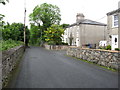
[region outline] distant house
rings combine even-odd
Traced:
[[[70,45],[74,45],[80,47],[84,46],[88,46],[92,45],[94,46],[98,46],[100,41],[102,41],[106,40],[106,24],[105,24],[91,20],[83,18],[85,17],[82,13],[78,13],[76,16],[76,23],[73,24],[67,27],[64,33],[63,38],[64,36],[63,40],[64,42],[69,44]]]
[[[107,14],[107,25],[108,23],[107,32],[107,40],[108,44],[112,46],[112,50],[115,50],[115,48],[119,48],[120,48],[120,47],[118,44],[118,34],[119,36],[118,32],[119,34],[118,29],[118,25],[119,27],[118,22],[119,18],[118,20],[118,16],[120,13],[120,7],[119,9],[112,11],[108,13]],[[118,46],[119,46],[119,47],[118,47]]]

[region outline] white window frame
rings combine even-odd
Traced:
[[[115,27],[114,22],[118,22],[118,20],[114,20],[114,17],[117,15],[118,17],[118,14],[115,14],[112,16],[112,27],[114,28],[119,26],[117,24]]]

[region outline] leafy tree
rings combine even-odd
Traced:
[[[5,22],[4,23],[3,19],[5,16],[1,14],[0,15],[0,32],[3,28],[3,26]]]
[[[0,15],[0,29],[3,29],[2,28],[4,23],[3,19],[5,16],[1,14]],[[3,5],[7,4],[5,3],[10,1],[8,0],[0,0],[0,4],[1,2]],[[1,34],[1,30],[0,31]]]
[[[8,0],[0,0],[0,4],[1,2],[3,5],[7,4],[5,3],[10,1]]]
[[[0,15],[0,26],[3,26],[4,21],[3,20],[3,19],[5,16],[1,14]],[[1,2],[3,5],[7,4],[5,3],[10,1],[8,0],[0,0],[0,4]],[[1,29],[1,28],[0,27],[0,29]]]
[[[40,43],[40,40],[39,40],[41,36],[41,34],[40,33],[42,32],[40,31],[41,29],[37,26],[33,24],[32,23],[30,28],[30,44],[32,44],[32,45],[36,45]],[[38,40],[39,40],[39,41]]]
[[[59,25],[53,25],[46,30],[48,31],[44,31],[45,33],[44,38],[45,36],[45,41],[49,44],[51,44],[58,45],[62,43],[62,39],[61,39],[63,32],[64,34],[64,29]]]
[[[68,27],[70,25],[68,24],[62,24],[61,26],[64,28]]]
[[[17,41],[24,41],[24,25],[21,23],[12,23],[11,26],[8,22],[7,25],[6,24],[2,30],[2,34],[3,40],[6,40],[11,39]],[[26,31],[27,35],[26,36],[28,40],[29,38],[29,30],[26,26]]]
[[[41,23],[43,27],[43,30],[47,30],[47,28],[48,28],[53,24],[59,24],[61,19],[60,16],[61,18],[60,11],[59,7],[58,7],[55,5],[44,3],[40,5],[38,5],[34,8],[33,13],[31,13],[29,17],[30,17],[30,21],[34,23],[36,25],[40,27]]]
[[[3,17],[6,17],[4,15],[0,14],[0,21],[4,20],[3,19]]]

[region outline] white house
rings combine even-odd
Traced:
[[[107,25],[108,23],[107,32],[107,39],[108,45],[111,45],[113,51],[114,50],[116,49],[114,48],[120,48],[120,46],[118,44],[119,41],[120,42],[119,40],[118,42],[118,39],[120,33],[118,32],[120,32],[118,28],[119,24],[118,26],[118,19],[119,21],[118,17],[120,13],[120,7],[119,9],[112,11],[108,13],[107,14]]]
[[[74,45],[80,47],[87,46],[89,45],[90,47],[90,45],[94,46],[98,46],[100,41],[102,40],[102,41],[106,40],[106,24],[102,23],[87,19],[83,18],[85,17],[82,13],[78,13],[76,16],[76,23],[75,23],[71,25],[66,28],[63,36],[64,37],[63,40],[64,42],[69,44],[70,45]]]

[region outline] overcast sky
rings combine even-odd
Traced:
[[[106,13],[107,13],[114,10],[118,8],[118,3],[120,0],[26,0],[27,14],[27,18],[26,22],[28,26],[29,24],[29,14],[32,13],[33,10],[36,5],[39,5],[46,2],[46,3],[50,3],[51,4],[56,5],[60,8],[61,12],[61,16],[62,20],[61,19],[61,24],[64,23],[71,24],[76,22],[76,14],[78,13],[82,13],[84,14],[86,19],[89,19],[97,21],[104,23],[108,22],[107,21],[106,17]],[[2,5],[1,3],[0,8],[0,13],[5,15],[5,19],[4,20],[10,23],[17,22],[22,22],[23,24],[24,20],[24,0],[9,0],[9,3],[5,4],[7,5]]]

